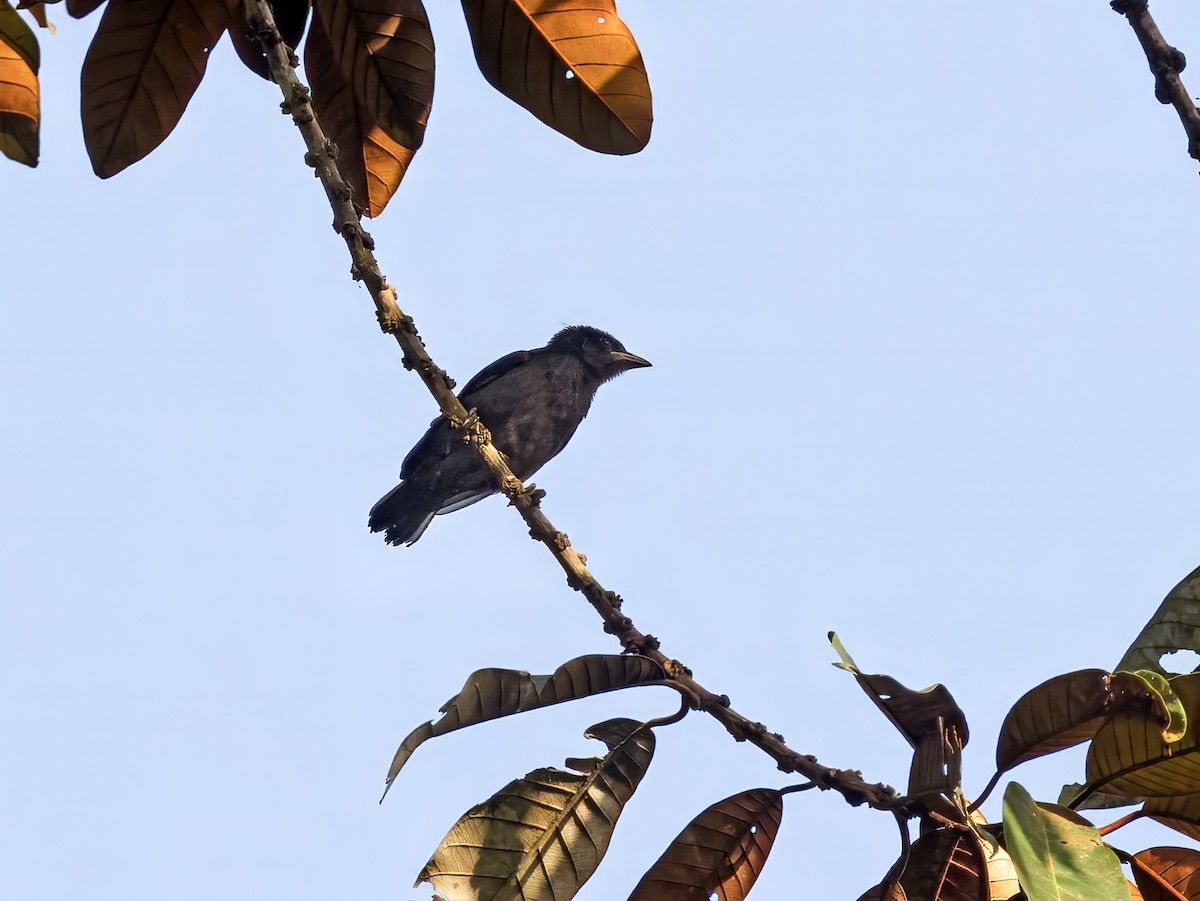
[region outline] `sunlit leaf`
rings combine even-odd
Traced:
[[[251,71],[265,79],[271,78],[267,60],[258,41],[248,36],[246,28],[246,13],[244,0],[225,0],[230,16],[229,32],[234,49],[241,60]],[[303,36],[310,8],[309,0],[271,0],[270,4],[277,26],[285,44],[293,50],[298,47]]]
[[[1200,842],[1200,793],[1159,798],[1149,798],[1143,806],[1143,813],[1161,823],[1195,840]]]
[[[753,789],[732,796],[709,807],[688,824],[636,886],[628,901],[708,901],[714,897],[720,901],[743,901],[762,870],[779,828],[783,811],[783,794],[776,789]]]
[[[613,154],[631,154],[643,149],[649,140],[652,121],[651,93],[645,67],[633,35],[617,15],[614,0],[462,0],[478,66],[488,82],[546,124],[590,150]]]
[[[1146,693],[1146,683],[1129,673],[1109,674],[1101,669],[1088,669],[1054,677],[1026,693],[1011,709],[1001,727],[996,754],[997,770],[1004,772],[1027,760],[1067,748],[1091,738],[1108,717],[1126,703],[1131,694]]]
[[[1125,670],[1149,669],[1162,673],[1166,672],[1160,661],[1163,655],[1179,650],[1187,650],[1200,653],[1200,568],[1196,568],[1172,589],[1145,627],[1126,652],[1116,669]]]
[[[1175,847],[1154,847],[1135,854],[1130,861],[1136,883],[1146,901],[1200,901],[1200,851]]]
[[[1172,678],[1171,685],[1188,714],[1187,730],[1179,741],[1164,741],[1161,718],[1148,711],[1128,709],[1109,719],[1093,738],[1087,758],[1086,777],[1090,785],[1110,793],[1135,797],[1164,797],[1194,793],[1200,782],[1200,749],[1197,745],[1197,723],[1200,719],[1200,673]]]
[[[85,142],[94,170],[102,178],[110,177],[147,155],[173,130],[204,74],[210,51],[230,23],[224,0],[109,0],[84,62],[81,77],[82,92],[81,101]]]
[[[40,99],[37,75],[40,62],[39,50],[36,37],[17,11],[5,0],[0,0],[0,153],[17,162],[33,167],[37,166],[39,146]]]
[[[360,118],[364,133],[376,126],[395,143],[415,151],[421,146],[433,96],[434,84],[434,44],[425,10],[420,0],[315,0],[314,17],[320,20],[328,37],[333,56],[363,113]]]
[[[654,735],[650,728],[629,719],[613,719],[592,727],[586,735],[604,741],[610,750],[603,758],[567,761],[578,773],[549,768],[536,770],[506,786],[487,801],[471,809],[451,828],[419,875],[417,885],[428,880],[447,901],[569,901],[592,874],[605,854],[618,818],[643,777],[654,753]]]
[[[366,111],[357,102],[337,63],[320,17],[314,17],[305,46],[305,71],[310,83],[313,107],[326,135],[338,148],[337,166],[342,176],[351,186],[355,205],[363,214],[372,217],[379,215],[395,193],[416,151],[393,142],[378,126],[371,124]]]
[[[1013,782],[1007,787],[1004,798],[1004,832],[1007,851],[1011,856],[1028,901],[1129,901],[1129,889],[1115,853],[1105,845],[1095,827],[1066,807],[1036,803],[1020,784]]]
[[[482,669],[472,673],[459,693],[439,709],[444,714],[436,723],[428,722],[417,728],[405,738],[395,755],[386,780],[389,785],[419,745],[428,739],[483,722],[576,699],[634,686],[661,683],[666,677],[660,666],[648,658],[629,655],[587,655],[570,660],[559,667],[550,675],[532,675],[522,671],[494,668]]]

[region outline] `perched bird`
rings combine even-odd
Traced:
[[[652,365],[647,360],[627,352],[619,341],[606,332],[587,326],[570,326],[557,333],[544,348],[510,353],[489,365],[471,379],[457,396],[468,410],[474,408],[516,477],[526,480],[564,448],[587,413],[600,385],[625,371]],[[441,415],[403,460],[399,485],[378,501],[370,511],[369,526],[372,532],[384,531],[388,544],[414,544],[436,515],[460,509],[500,491],[499,482],[476,449]]]

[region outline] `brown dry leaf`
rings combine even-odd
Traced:
[[[753,789],[732,796],[709,807],[690,822],[636,886],[628,901],[708,901],[714,897],[720,901],[743,901],[761,872],[780,826],[783,809],[783,793],[772,789]]]
[[[1055,677],[1030,690],[1012,707],[1001,728],[996,753],[997,770],[1004,772],[1025,761],[1073,746],[1091,738],[1105,721],[1132,697],[1144,694],[1147,685],[1131,673],[1109,674],[1101,669],[1087,669]]]
[[[91,14],[103,4],[106,0],[66,0],[65,4],[67,12],[71,17],[79,19]]]
[[[421,146],[433,96],[434,84],[434,45],[425,10],[420,0],[315,0],[314,19],[321,21],[333,55],[362,112],[360,118],[364,132],[370,133],[372,126],[378,127],[392,142],[415,151]]]
[[[41,62],[36,36],[14,8],[5,0],[0,0],[0,153],[17,162],[33,167],[37,166],[39,149],[40,98],[37,74]]]
[[[155,149],[174,128],[204,74],[210,51],[230,22],[224,0],[109,0],[84,62],[81,76],[84,140],[95,172],[102,178],[113,176]]]
[[[435,723],[431,721],[421,725],[406,737],[395,754],[386,780],[389,786],[415,750],[426,740],[479,723],[571,700],[634,686],[663,683],[666,677],[660,666],[648,658],[623,655],[587,655],[567,661],[550,675],[531,675],[527,672],[496,668],[481,669],[471,674],[460,692],[439,709],[445,715]]]
[[[427,881],[448,901],[569,901],[593,873],[606,852],[616,821],[646,772],[654,752],[655,739],[651,728],[628,719],[613,719],[592,727],[586,735],[604,741],[610,750],[603,758],[567,761],[579,774],[551,768],[536,770],[506,786],[487,801],[471,809],[451,828],[419,875],[416,884]]]
[[[310,83],[313,107],[326,135],[338,148],[337,166],[342,176],[351,186],[355,205],[365,216],[374,217],[381,213],[397,189],[416,151],[393,141],[377,126],[370,123],[366,112],[357,102],[333,56],[333,51],[320,19],[314,16],[305,45],[305,70]]]
[[[1115,794],[1141,798],[1174,796],[1192,794],[1200,783],[1200,747],[1197,743],[1200,714],[1200,673],[1172,678],[1170,684],[1187,714],[1187,727],[1179,741],[1164,741],[1162,721],[1151,711],[1127,709],[1110,718],[1092,739],[1086,763],[1086,777],[1090,786]]]
[[[245,23],[246,15],[244,0],[225,0],[230,16],[229,34],[235,51],[247,68],[264,79],[271,80],[269,66],[260,44],[248,36]],[[307,23],[310,6],[309,0],[271,0],[270,5],[284,43],[293,50],[299,46]]]
[[[490,84],[552,128],[589,149],[610,154],[630,154],[642,150],[649,140],[652,122],[652,96],[644,64],[633,34],[617,15],[614,0],[462,0],[478,66]]]
[[[1136,883],[1146,901],[1200,901],[1200,851],[1175,847],[1155,847],[1140,852],[1132,856],[1130,862]]]
[[[1163,655],[1178,650],[1188,650],[1200,653],[1200,566],[1171,590],[1158,609],[1127,651],[1116,669],[1123,670],[1149,669],[1161,673],[1166,672],[1160,661]]]
[[[1195,840],[1200,842],[1200,793],[1164,798],[1149,798],[1143,806],[1142,812],[1157,821]]]

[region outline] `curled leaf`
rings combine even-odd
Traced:
[[[920,691],[909,689],[890,676],[879,674],[865,674],[859,669],[835,634],[831,632],[828,638],[842,660],[834,666],[852,673],[861,688],[914,748],[908,788],[908,795],[918,796],[935,792],[949,792],[960,784],[961,752],[969,738],[965,715],[945,686],[936,684]]]
[[[1165,741],[1162,717],[1152,710],[1128,708],[1109,719],[1095,735],[1090,746],[1086,766],[1086,777],[1090,787],[1113,794],[1144,798],[1192,794],[1200,783],[1200,747],[1197,743],[1197,723],[1200,719],[1200,673],[1171,679],[1170,685],[1188,715],[1187,731],[1176,741]]]
[[[624,655],[587,655],[567,661],[550,675],[531,675],[527,672],[496,668],[481,669],[471,674],[460,692],[439,709],[444,715],[435,724],[431,721],[420,726],[404,739],[396,753],[388,773],[387,784],[391,783],[419,745],[431,738],[486,721],[571,700],[634,686],[661,683],[666,678],[660,666],[649,658]]]
[[[780,826],[783,809],[782,792],[771,789],[753,789],[734,795],[709,807],[689,823],[635,887],[628,901],[708,901],[713,898],[723,901],[743,901],[761,872]]]
[[[590,150],[612,154],[632,154],[644,148],[649,140],[652,121],[652,98],[644,63],[632,33],[618,16],[614,0],[462,0],[479,70],[491,85],[552,128]]]
[[[416,884],[427,881],[448,901],[521,901],[535,899],[570,900],[593,873],[606,852],[615,824],[648,768],[654,752],[654,732],[648,727],[628,719],[613,719],[592,727],[586,735],[603,740],[610,749],[604,757],[571,763],[580,773],[548,768],[536,770],[504,787],[487,801],[471,809],[451,828],[419,875]]]

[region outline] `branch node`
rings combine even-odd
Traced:
[[[672,659],[665,661],[662,665],[664,670],[670,679],[678,679],[683,676],[687,676],[691,674],[690,669],[676,659]],[[647,639],[654,642],[653,649],[658,649],[658,640],[652,636],[646,636]]]
[[[381,310],[377,310],[376,316],[382,331],[386,334],[396,334],[403,331],[415,333],[412,327],[412,318],[402,314],[398,315],[392,310]],[[405,368],[411,370],[412,366],[406,356],[404,362]]]

